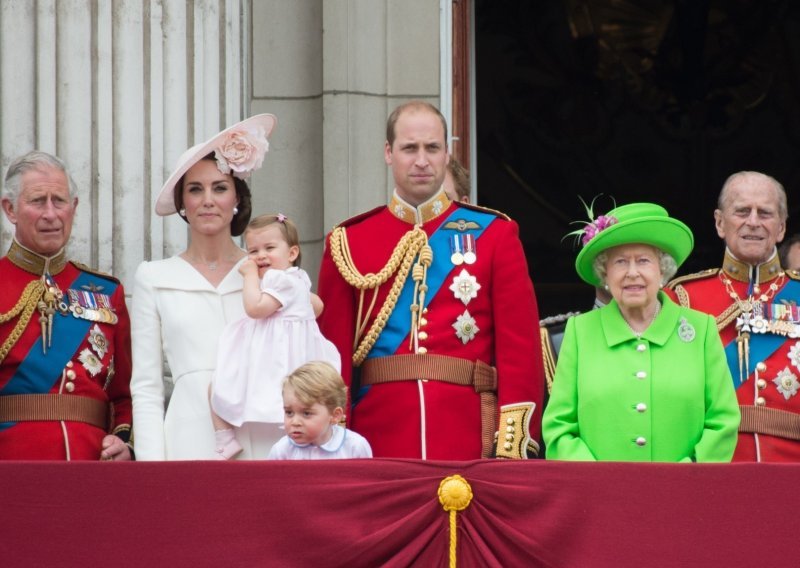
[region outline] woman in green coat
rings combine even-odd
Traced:
[[[549,402],[542,419],[547,459],[595,461],[730,462],[735,447],[740,415],[730,372],[713,317],[676,305],[660,290],[693,250],[693,234],[684,223],[669,217],[664,207],[647,203],[634,203],[617,208],[589,223],[583,232],[583,248],[575,261],[578,275],[592,286],[603,286],[614,298],[607,306],[570,319],[567,324]]]

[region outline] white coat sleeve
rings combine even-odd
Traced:
[[[137,461],[166,460],[164,427],[165,401],[161,323],[155,292],[150,275],[152,266],[144,261],[136,270],[131,315],[131,322],[133,369],[130,387],[133,401],[133,428]]]

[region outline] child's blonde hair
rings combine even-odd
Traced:
[[[312,361],[301,366],[285,378],[283,384],[283,390],[290,386],[294,391],[295,395],[300,402],[307,406],[311,406],[316,403],[323,404],[332,414],[337,407],[344,409],[346,404],[347,396],[347,388],[341,375],[328,363],[320,361]]]
[[[299,267],[301,263],[301,258],[299,236],[296,226],[288,217],[280,213],[276,214],[268,214],[260,215],[252,219],[247,226],[243,234],[245,241],[248,233],[252,230],[257,230],[262,229],[274,224],[278,226],[284,239],[290,247],[296,246],[298,249],[298,254],[292,265]]]

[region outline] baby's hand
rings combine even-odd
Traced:
[[[258,267],[256,262],[249,258],[243,262],[238,269],[240,274],[246,276],[251,273],[258,273]]]

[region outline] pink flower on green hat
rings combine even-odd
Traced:
[[[617,223],[617,219],[613,216],[599,215],[594,221],[587,224],[583,230],[582,243],[584,246],[599,233],[611,226]]]
[[[579,239],[584,247],[599,233],[605,230],[619,221],[616,217],[609,215],[598,215],[596,218],[593,211],[595,202],[600,195],[597,195],[588,206],[581,196],[579,196],[580,202],[584,205],[589,221],[574,221],[570,224],[582,224],[583,228],[568,233],[564,238],[569,237],[575,237],[576,246]]]

